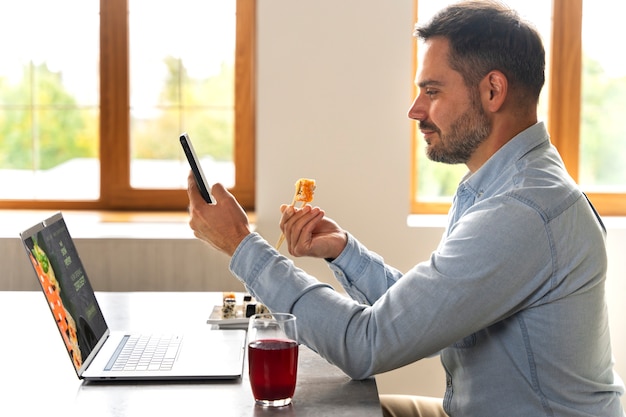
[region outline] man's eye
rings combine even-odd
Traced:
[[[425,94],[430,97],[434,96],[434,95],[438,92],[434,90],[430,90],[430,89],[425,91]]]

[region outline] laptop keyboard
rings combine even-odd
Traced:
[[[182,341],[182,337],[177,335],[125,335],[105,368],[106,371],[154,371],[171,370],[173,365]]]

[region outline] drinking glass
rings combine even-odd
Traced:
[[[248,353],[249,377],[253,395],[257,405],[268,407],[278,407],[290,404],[295,391],[298,359],[298,350],[296,320],[295,315],[284,313],[256,314],[249,319],[248,334]]]

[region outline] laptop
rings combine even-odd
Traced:
[[[153,380],[157,381],[180,380],[236,379],[241,377],[243,369],[245,338],[245,330],[226,330],[198,329],[196,333],[153,335],[142,335],[126,332],[111,331],[106,322],[62,214],[59,212],[20,234],[24,247],[38,279],[72,363],[79,378],[92,381],[111,380]],[[150,354],[150,358],[139,358],[136,353],[130,353],[131,348]]]

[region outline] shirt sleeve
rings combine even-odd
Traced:
[[[339,256],[333,261],[328,263],[335,277],[350,297],[364,304],[371,305],[385,293],[402,275],[400,271],[385,264],[383,258],[377,254],[368,250],[350,234],[348,233],[347,245]]]

